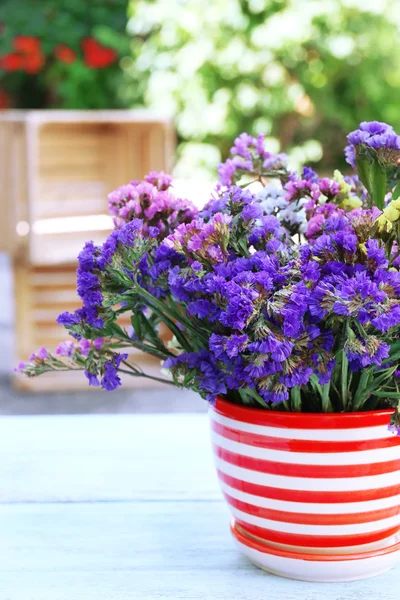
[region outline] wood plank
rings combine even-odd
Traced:
[[[8,459],[0,461],[0,502],[27,501],[35,502],[64,501],[101,501],[144,499],[152,500],[197,499],[220,499],[220,494],[214,469],[206,414],[157,414],[153,415],[81,415],[26,417],[1,417],[0,422],[0,455]],[[93,402],[101,402],[103,392],[97,391]],[[199,397],[198,402],[204,407],[204,401]]]
[[[229,567],[218,569],[218,560],[213,569],[205,570],[195,565],[201,564],[203,556],[209,549],[199,544],[196,563],[184,564],[174,569],[161,571],[128,569],[76,571],[63,570],[38,572],[34,570],[1,573],[1,583],[7,591],[6,600],[185,600],[384,600],[398,600],[398,585],[399,569],[394,570],[380,577],[362,582],[339,584],[316,584],[287,580],[270,575],[255,568],[239,555],[233,556],[230,551],[231,562]],[[219,544],[220,556],[227,551],[226,546]],[[129,551],[133,564],[135,553],[133,546]],[[218,543],[218,539],[212,538],[209,543]]]
[[[235,548],[228,529],[229,514],[218,490],[207,433],[208,425],[206,415],[123,415],[117,416],[64,417],[3,417],[0,421],[0,450],[7,459],[0,462],[1,497],[0,504],[0,589],[5,600],[126,600],[156,600],[162,598],[173,600],[226,600],[236,598],[245,600],[398,600],[399,567],[379,577],[364,581],[341,584],[319,584],[286,580],[260,571],[250,564]]]

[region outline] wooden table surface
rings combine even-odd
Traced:
[[[207,416],[203,414],[170,414],[166,415],[112,415],[1,417],[0,423],[0,600],[120,600],[124,599],[223,600],[400,600],[400,568],[371,580],[341,584],[319,584],[291,581],[267,574],[255,568],[235,549],[228,530],[229,515],[219,492],[210,449]]]

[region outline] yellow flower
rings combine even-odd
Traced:
[[[334,170],[334,180],[338,183],[340,184],[340,193],[345,194],[343,195],[348,195],[351,190],[351,185],[345,182],[343,174],[338,170]]]
[[[380,233],[381,232],[385,231],[389,232],[392,230],[393,226],[391,221],[387,220],[385,214],[382,214],[377,220]]]
[[[351,188],[350,184],[346,183],[342,174],[339,170],[334,170],[334,179],[340,186],[340,195],[343,199],[338,206],[344,210],[352,210],[358,208],[362,206],[362,201],[355,196],[350,195]]]
[[[400,215],[400,206],[398,200],[389,203],[389,205],[384,209],[383,214],[388,221],[393,222],[397,221],[399,219]]]
[[[360,251],[366,255],[367,254],[367,250],[365,244],[366,243],[360,243],[359,246]]]
[[[362,202],[358,197],[354,196],[351,196],[346,198],[340,203],[339,207],[345,210],[352,210],[356,208],[358,208],[362,206]]]

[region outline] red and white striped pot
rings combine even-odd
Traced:
[[[219,482],[234,519],[232,531],[242,550],[259,566],[288,577],[335,581],[372,576],[393,566],[400,554],[400,438],[387,430],[392,410],[336,414],[289,413],[241,407],[219,399],[210,410],[212,441]],[[293,554],[300,560],[311,555],[313,563],[320,561],[318,575],[313,564],[309,574],[301,578],[301,569],[293,568]],[[282,568],[282,555],[287,558],[286,568]],[[254,543],[258,549],[257,559],[254,558]],[[277,552],[280,564],[275,567]],[[247,538],[248,548],[244,547]]]

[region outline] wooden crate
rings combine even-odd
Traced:
[[[66,331],[55,323],[56,315],[65,310],[73,310],[81,305],[75,291],[76,257],[87,239],[101,244],[113,226],[107,214],[107,194],[120,185],[135,179],[140,179],[151,170],[170,170],[175,148],[175,138],[171,123],[144,110],[126,111],[5,111],[0,113],[0,206],[2,213],[0,224],[0,250],[12,254],[15,284],[16,360],[26,359],[32,351],[41,346],[52,349],[66,337]],[[37,379],[28,380],[15,377],[15,383],[20,389],[46,391],[86,387],[85,378],[76,374],[49,374]],[[159,362],[137,353],[134,361],[155,374],[159,375]],[[148,382],[128,378],[129,385],[142,386]]]
[[[175,144],[173,129],[170,122],[144,110],[120,111],[55,111],[0,111],[0,205],[2,216],[0,223],[0,251],[5,251],[33,265],[54,264],[73,261],[88,236],[98,242],[104,238],[111,221],[107,217],[107,193],[132,179],[140,179],[151,170],[170,170]]]
[[[56,323],[57,316],[65,310],[72,311],[80,307],[82,303],[76,292],[76,280],[75,265],[34,266],[15,261],[14,266],[15,314],[16,330],[16,354],[21,359],[27,359],[31,353],[42,346],[54,350],[60,341],[71,339],[65,329]],[[73,373],[50,373],[34,379],[28,379],[15,374],[14,383],[18,389],[26,391],[44,391],[69,390],[86,388],[88,384],[83,373]],[[139,365],[145,372],[160,377],[160,361],[133,349],[130,352],[132,362]],[[123,384],[132,387],[153,387],[158,384],[148,380],[126,377]],[[129,317],[122,317],[118,324],[126,328],[130,325]]]

